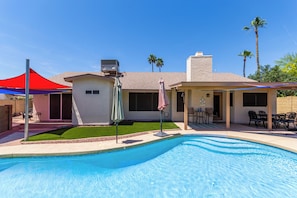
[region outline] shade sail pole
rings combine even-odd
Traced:
[[[24,139],[25,141],[28,140],[28,136],[29,120],[29,114],[28,116],[29,110],[29,85],[30,79],[29,75],[30,61],[29,59],[26,59],[26,75],[25,82],[26,80],[25,85],[25,120],[24,135]]]

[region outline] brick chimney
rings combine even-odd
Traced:
[[[203,52],[196,52],[195,55],[190,56],[187,60],[187,66],[186,70],[187,76],[187,81],[211,81],[212,79],[212,55],[203,55]]]

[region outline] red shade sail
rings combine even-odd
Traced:
[[[30,90],[47,91],[61,89],[66,89],[71,87],[63,85],[62,85],[49,80],[40,75],[32,69],[31,68],[29,73],[30,77],[30,84],[29,88]],[[14,90],[12,89],[19,90],[24,90],[26,86],[25,85],[25,81],[26,75],[24,72],[24,74],[11,78],[0,80],[0,88]]]

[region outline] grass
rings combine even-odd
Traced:
[[[110,126],[85,126],[68,128],[64,128],[43,133],[32,136],[28,138],[29,141],[50,140],[61,140],[72,139],[87,138],[94,137],[111,136],[115,136],[116,130],[116,125]],[[134,122],[128,125],[118,125],[118,134],[121,135],[131,134],[135,133],[156,130],[160,130],[160,122]],[[177,129],[178,127],[172,122],[163,122],[163,129]]]

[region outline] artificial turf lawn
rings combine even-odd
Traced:
[[[110,136],[114,136],[116,132],[116,127],[117,126],[114,125],[110,126],[85,126],[68,128],[64,128],[35,135],[28,138],[29,141],[48,140],[58,140],[73,139],[84,138],[95,137]],[[138,132],[150,131],[155,130],[160,130],[160,123],[158,122],[133,122],[132,124],[126,125],[119,125],[118,128],[118,134],[121,135],[130,134]],[[179,128],[172,122],[163,122],[162,128],[165,129],[172,129]]]

